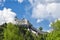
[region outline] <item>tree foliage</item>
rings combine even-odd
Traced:
[[[44,29],[41,27],[39,27],[39,30],[42,31]]]
[[[29,29],[25,27],[27,26],[22,26],[11,24],[13,23],[9,23],[1,26],[3,26],[3,32],[2,30],[3,34],[3,38],[2,36],[0,36],[0,40],[43,40],[44,38],[45,37],[41,34],[39,34],[37,35],[28,30]],[[2,38],[1,39],[1,37],[2,37]]]
[[[53,22],[51,26],[52,26],[53,30],[51,33],[47,34],[47,36],[46,40],[60,40],[60,20],[55,21],[57,22]]]
[[[4,40],[19,40],[19,36],[18,33],[19,35],[19,30],[14,24],[8,23],[6,28],[4,30]]]

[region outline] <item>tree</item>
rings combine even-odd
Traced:
[[[33,33],[31,31],[27,31],[29,30],[25,27],[27,26],[21,26],[19,27],[20,31],[20,34],[24,35],[23,36],[24,40],[34,40]],[[35,34],[35,36],[36,36],[36,35]]]
[[[42,34],[38,35],[35,34],[30,31],[24,26],[15,25],[11,23],[8,23],[4,29],[4,39],[2,40],[43,40],[43,38],[44,38]]]
[[[39,30],[42,31],[44,29],[41,27],[39,27]]]
[[[19,34],[19,30],[17,26],[11,23],[8,23],[6,28],[4,30],[4,39],[2,40],[19,40],[22,38],[23,40],[22,36]],[[21,38],[19,37],[21,36]]]
[[[53,29],[53,31],[47,35],[47,36],[46,40],[60,40],[60,20],[56,20],[58,21],[52,23],[51,25]]]
[[[5,28],[7,24],[5,23],[1,25],[0,26],[0,40],[3,40],[4,36],[3,37],[4,29]]]

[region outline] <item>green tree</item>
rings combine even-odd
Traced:
[[[60,20],[56,20],[58,21],[52,23],[51,25],[53,29],[53,31],[49,33],[48,34],[46,40],[60,40]]]
[[[21,26],[19,27],[20,31],[20,34],[22,34],[24,39],[25,40],[34,40],[33,33],[29,31],[28,30],[26,27],[27,26]],[[36,36],[36,35],[35,34],[35,36]]]
[[[0,26],[0,40],[3,40],[4,36],[3,37],[4,29],[5,28],[7,24],[6,23],[1,25]]]
[[[19,30],[17,26],[11,23],[8,23],[6,28],[4,30],[4,39],[2,40],[19,40],[22,38],[23,39],[21,35],[20,35],[19,34]],[[19,37],[21,36],[21,38]]]
[[[42,31],[44,29],[41,27],[39,27],[39,30]]]

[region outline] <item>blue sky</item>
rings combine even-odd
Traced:
[[[55,20],[60,18],[60,10],[59,12],[60,8],[60,1],[58,0],[1,0],[0,3],[0,10],[4,10],[2,9],[7,8],[8,10],[8,8],[12,9],[12,11],[16,13],[16,16],[20,19],[25,18],[30,21],[31,24],[36,28],[43,27],[43,30],[46,31],[52,28],[49,27],[49,24]],[[1,14],[1,13],[0,12],[0,14]]]

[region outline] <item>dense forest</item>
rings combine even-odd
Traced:
[[[29,30],[25,27],[20,26],[12,24],[13,23],[7,23],[9,24],[6,23],[2,25],[0,25],[0,40],[60,40],[60,20],[55,21],[57,22],[52,22],[51,27],[51,28],[54,30],[49,33],[43,34],[39,34],[37,35],[33,33],[31,31],[27,31]],[[42,32],[42,28],[38,28],[41,30]]]

